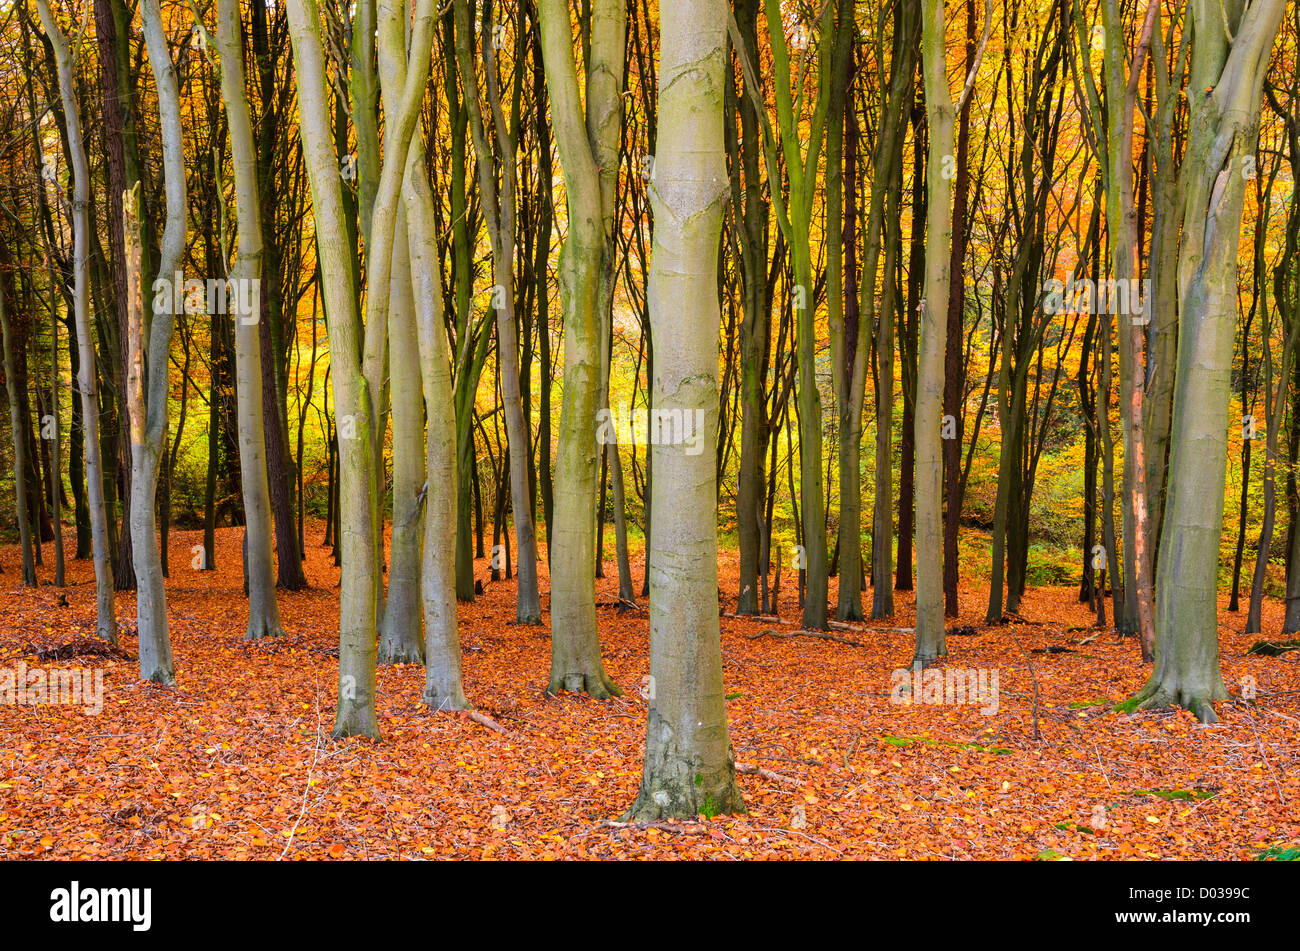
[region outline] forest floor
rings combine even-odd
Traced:
[[[1096,629],[1072,588],[1032,589],[1013,624],[983,625],[987,589],[963,588],[961,618],[975,633],[950,637],[946,669],[997,671],[997,703],[891,703],[892,674],[911,660],[912,595],[898,592],[894,620],[832,632],[852,643],[789,635],[798,629],[791,575],[785,576],[780,622],[722,617],[722,646],[728,715],[748,815],[639,827],[617,822],[636,794],[644,745],[648,623],[645,611],[616,612],[616,576],[597,581],[601,640],[609,672],[627,693],[613,702],[545,694],[550,654],[547,630],[513,625],[514,582],[486,583],[486,594],[460,611],[466,694],[505,734],[461,715],[432,713],[418,702],[424,677],[420,666],[384,667],[378,672],[380,742],[329,739],[337,684],[337,578],[317,525],[307,539],[308,592],[279,594],[286,638],[245,644],[239,529],[219,531],[215,573],[189,567],[200,533],[173,531],[168,596],[178,687],[143,686],[136,677],[133,595],[118,595],[124,657],[83,657],[44,662],[34,653],[93,633],[94,589],[90,563],[69,561],[68,607],[52,585],[52,545],[46,545],[41,588],[21,588],[17,546],[0,548],[0,669],[71,667],[103,669],[103,710],[94,716],[72,705],[0,706],[0,858],[790,858],[1247,858],[1300,841],[1300,650],[1273,657],[1246,656],[1245,615],[1221,611],[1221,662],[1235,700],[1219,705],[1220,723],[1203,727],[1187,712],[1119,713],[1111,708],[1141,687],[1147,675],[1134,640]],[[722,553],[723,612],[735,611],[736,553]],[[1271,600],[1263,609],[1266,636],[1279,630],[1282,605]],[[1235,699],[1247,677],[1257,686],[1254,704]]]

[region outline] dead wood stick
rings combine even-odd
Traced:
[[[746,635],[747,639],[758,639],[768,635],[782,639],[797,637],[809,637],[827,640],[855,647],[868,647],[864,643],[826,632],[802,629],[789,632],[779,632],[770,628],[754,634]]]
[[[782,775],[754,764],[736,763],[734,768],[738,774],[757,775],[761,778],[788,785],[803,786],[803,780]]]
[[[509,730],[505,727],[486,715],[477,711],[465,711],[464,715],[469,719],[483,726],[502,734],[508,734]]]

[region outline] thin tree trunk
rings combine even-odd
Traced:
[[[266,459],[264,364],[261,331],[263,298],[260,289],[263,254],[260,199],[257,184],[257,160],[243,66],[242,28],[238,0],[219,0],[217,42],[221,58],[221,80],[230,134],[239,238],[238,253],[232,275],[235,299],[256,301],[250,313],[235,312],[234,325],[241,482],[245,517],[245,573],[249,599],[249,615],[245,641],[284,634],[276,601],[272,547],[272,518]],[[251,294],[243,288],[257,289]]]
[[[114,609],[114,585],[103,483],[104,474],[99,435],[99,405],[95,356],[88,303],[89,259],[89,169],[81,128],[80,112],[75,97],[71,62],[66,39],[58,28],[47,0],[38,0],[38,11],[48,39],[54,50],[58,72],[60,93],[66,121],[73,171],[74,289],[73,296],[79,355],[79,388],[81,397],[84,450],[97,596],[97,635],[111,643],[117,643],[117,624]]]

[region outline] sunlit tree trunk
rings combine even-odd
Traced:
[[[378,736],[374,689],[377,640],[379,577],[378,474],[375,470],[384,347],[387,336],[387,294],[382,291],[367,294],[364,339],[361,332],[340,178],[330,125],[328,89],[318,7],[315,0],[303,0],[289,6],[290,32],[298,78],[298,105],[304,152],[312,190],[316,236],[329,329],[340,446],[340,513],[344,570],[341,583],[339,692],[334,736]],[[388,115],[389,144],[371,222],[367,281],[372,289],[387,289],[391,273],[392,237],[408,147],[425,89],[432,45],[433,7],[431,0],[419,0],[413,23],[410,62],[397,113]]]

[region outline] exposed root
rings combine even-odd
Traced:
[[[1135,709],[1153,711],[1180,708],[1190,711],[1203,725],[1218,722],[1219,718],[1214,708],[1214,700],[1229,700],[1225,691],[1222,696],[1216,691],[1201,692],[1163,685],[1153,678],[1142,690],[1128,701],[1121,705],[1120,709],[1128,710]]]
[[[585,694],[593,699],[602,700],[612,699],[623,695],[622,689],[616,684],[602,670],[597,673],[573,672],[562,674],[553,674],[546,690],[547,694],[557,694],[561,691],[578,694]]]
[[[268,622],[264,620],[250,618],[244,641],[249,642],[270,638],[284,637],[286,633],[282,626]]]

